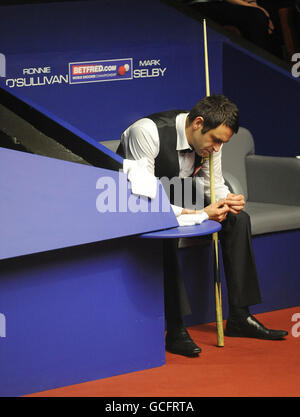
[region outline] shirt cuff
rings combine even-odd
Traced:
[[[204,210],[203,212],[195,214],[184,214],[177,217],[177,220],[179,224],[179,226],[187,226],[191,225],[200,224],[209,218],[206,212]]]
[[[183,208],[178,206],[172,205],[171,206],[176,217],[180,216],[182,212]]]

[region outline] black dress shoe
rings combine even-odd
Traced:
[[[229,317],[226,324],[226,328],[224,334],[231,337],[246,337],[263,339],[270,340],[279,340],[285,337],[289,333],[284,330],[275,330],[269,329],[264,326],[253,316],[249,315],[247,318],[239,319]]]
[[[166,350],[171,353],[177,354],[190,357],[198,357],[199,353],[201,352],[201,348],[194,343],[187,331],[184,327],[179,329],[175,332],[170,333],[168,332],[166,336]]]

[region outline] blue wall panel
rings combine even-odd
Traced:
[[[0,85],[22,97],[29,99],[98,141],[119,138],[123,130],[136,119],[156,111],[177,108],[190,109],[205,93],[204,63],[202,24],[157,1],[145,3],[135,0],[126,1],[115,0],[98,2],[89,1],[70,3],[2,7],[0,18],[0,51],[6,55],[7,67],[7,76],[5,80],[0,80]],[[106,81],[78,84],[69,84],[69,63],[76,62],[96,61],[131,58],[133,79],[127,80]],[[211,90],[217,92],[222,91],[222,36],[210,30],[208,32],[211,72]],[[40,69],[50,68],[48,73],[30,73]],[[146,61],[155,61],[148,65]]]
[[[59,250],[1,261],[0,294],[1,313],[6,316],[6,337],[0,339],[0,396],[17,396],[139,370],[161,366],[165,363],[164,334],[164,313],[161,245],[151,241],[124,238],[107,242]]]
[[[300,230],[293,230],[291,231],[255,236],[253,240],[254,251],[261,288],[263,303],[255,307],[254,311],[270,311],[281,308],[286,308],[300,305],[300,282],[299,275],[300,265],[299,248]]]
[[[288,72],[282,69],[231,45],[224,43],[223,62],[223,92],[234,100],[240,109],[241,124],[252,132],[254,138],[256,154],[292,157],[300,155],[299,136],[300,82]]]
[[[138,118],[156,111],[175,108],[189,108],[205,94],[203,38],[201,23],[156,0],[149,2],[113,0],[100,2],[92,1],[1,7],[0,22],[0,51],[6,55],[7,73],[6,79],[0,79],[0,84],[10,91],[30,100],[97,140],[117,139],[125,128]],[[241,112],[241,124],[254,132],[258,154],[292,156],[300,154],[297,142],[297,112],[300,104],[299,81],[286,71],[234,44],[227,37],[208,29],[208,39],[211,92],[224,92],[239,105]],[[132,79],[84,84],[70,84],[68,64],[72,62],[94,61],[132,58]],[[49,73],[25,73],[42,69],[49,68]],[[144,66],[146,61],[155,61],[150,65]]]

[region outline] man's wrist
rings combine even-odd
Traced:
[[[200,212],[201,211],[197,211],[193,209],[189,209],[183,208],[181,215],[182,214],[199,214]]]

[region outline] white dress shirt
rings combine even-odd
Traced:
[[[123,144],[126,158],[135,160],[143,158],[147,158],[147,168],[150,173],[154,175],[155,169],[155,159],[159,152],[159,136],[156,124],[150,119],[146,118],[142,118],[131,125],[123,132],[121,140]],[[185,131],[186,119],[188,113],[179,113],[176,118],[177,146],[179,165],[179,178],[185,178],[191,176],[193,172],[194,168],[195,152],[187,153],[182,153],[179,151],[191,148],[188,143]],[[225,184],[222,172],[221,160],[222,152],[222,146],[219,151],[214,153],[213,159],[214,163],[215,191],[217,201],[227,196],[229,192],[228,188]],[[204,190],[205,196],[210,197],[209,161],[205,161],[197,176],[203,177],[204,183]],[[176,216],[180,215],[183,207],[173,206],[172,207]]]

